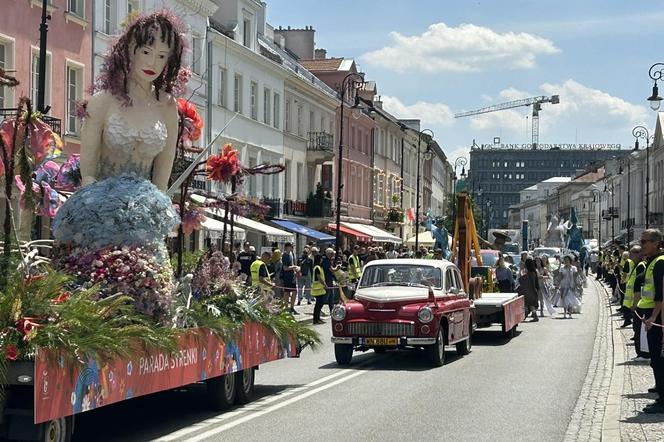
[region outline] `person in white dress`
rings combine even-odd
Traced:
[[[572,265],[572,258],[566,255],[563,259],[563,265],[560,269],[559,280],[559,296],[558,305],[563,307],[564,311],[564,318],[571,318],[573,313],[575,313],[579,311],[581,303],[577,295],[580,289],[579,284],[578,271],[576,267]]]
[[[543,316],[545,307],[550,316],[555,314],[555,310],[552,303],[552,293],[553,291],[551,274],[548,267],[548,257],[544,255],[535,259],[539,281],[539,291],[538,295],[539,297],[540,315]]]

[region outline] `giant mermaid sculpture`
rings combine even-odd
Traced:
[[[170,269],[164,239],[179,221],[169,198],[163,191],[167,188],[175,153],[178,133],[178,114],[176,101],[172,96],[178,85],[184,41],[184,30],[179,20],[169,12],[158,12],[137,18],[111,48],[95,86],[96,91],[87,104],[82,130],[80,160],[83,187],[68,199],[60,209],[53,223],[53,233],[62,256],[61,265],[70,271],[89,256],[99,269],[100,276],[92,278],[92,283],[106,282],[107,295],[120,292],[134,296],[137,309],[158,317],[167,312],[170,299],[166,285],[170,284]],[[126,258],[128,251],[137,252],[138,259],[148,259],[147,269],[155,273],[155,267],[165,269],[160,277],[122,284],[126,277],[114,277],[108,267],[119,259],[127,261],[121,267],[134,278],[136,257]],[[99,257],[109,250],[119,257],[115,260],[107,261]],[[143,283],[144,290],[134,290]]]

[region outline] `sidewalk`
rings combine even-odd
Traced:
[[[609,307],[610,299],[610,290],[604,285],[598,283],[604,291],[604,297],[600,291],[600,304],[608,313],[610,330],[607,334],[608,340],[612,342],[612,348],[608,349],[607,359],[613,363],[608,368],[610,375],[610,385],[608,391],[601,430],[601,441],[664,441],[664,415],[649,415],[642,412],[643,407],[655,399],[656,395],[646,391],[654,385],[654,380],[652,370],[648,362],[634,361],[635,351],[632,339],[633,333],[631,327],[621,329],[623,320],[621,316],[615,314],[616,306]]]

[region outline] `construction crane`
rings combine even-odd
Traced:
[[[475,110],[462,112],[455,114],[455,118],[459,118],[515,108],[525,106],[533,106],[532,117],[532,149],[536,149],[539,142],[539,113],[542,108],[543,103],[559,104],[559,95],[552,95],[551,97],[541,96],[527,98],[499,104],[482,108]]]

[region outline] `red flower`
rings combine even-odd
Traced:
[[[9,344],[6,348],[6,358],[11,361],[13,361],[17,360],[18,356],[18,349],[13,344]]]
[[[178,107],[178,111],[180,115],[183,126],[182,129],[182,137],[184,141],[195,141],[199,139],[201,135],[201,130],[203,126],[203,122],[198,113],[195,104],[181,98],[177,99]]]
[[[25,335],[26,335],[36,328],[42,327],[40,326],[42,325],[34,321],[37,318],[26,317],[19,319],[16,323],[16,327],[18,331]]]
[[[231,177],[236,175],[240,170],[240,164],[237,150],[233,149],[232,145],[226,144],[219,155],[213,155],[208,158],[206,165],[207,178],[219,182],[227,182]]]
[[[54,303],[61,303],[67,301],[70,297],[70,293],[69,293],[65,291],[61,292],[59,296],[58,296],[51,301]]]

